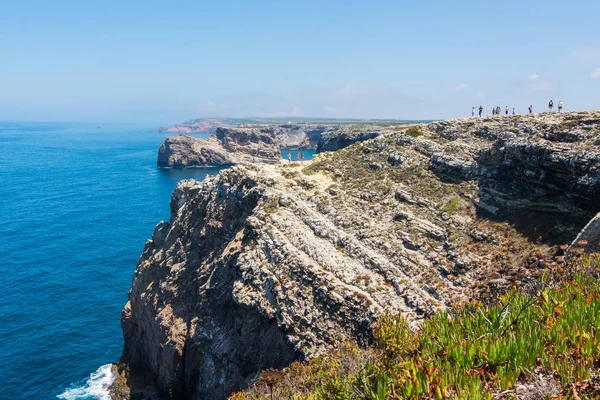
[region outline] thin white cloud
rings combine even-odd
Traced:
[[[362,86],[356,83],[349,82],[351,83],[347,83],[341,88],[341,92],[345,94],[352,95],[358,94],[362,91]]]
[[[381,86],[352,82],[334,86],[310,86],[279,93],[267,92],[255,92],[220,98],[208,99],[197,107],[197,111],[201,116],[222,117],[282,117],[286,116],[305,117],[317,117],[325,115],[331,117],[374,118],[401,118],[408,119],[431,118],[432,105],[425,100],[406,94],[403,89],[399,87],[386,85]]]
[[[340,110],[336,107],[325,105],[323,108],[323,110],[326,116],[329,116],[339,114]]]
[[[303,116],[304,114],[304,112],[302,108],[296,105],[292,105],[292,109],[290,114],[288,115],[293,116]]]
[[[481,92],[477,92],[477,97],[482,98],[480,99],[484,99],[486,97],[485,93]]]
[[[468,88],[469,85],[466,83],[461,83],[457,85],[456,89],[458,90],[462,90]]]
[[[534,92],[543,93],[551,93],[556,92],[556,84],[552,81],[545,78],[539,74],[533,73],[528,76],[527,78],[520,81],[515,82],[515,87],[519,88],[524,91],[530,93]]]
[[[528,87],[529,91],[534,92],[548,93],[552,93],[556,91],[556,87],[554,83],[549,81],[545,81],[543,80],[535,83],[536,84],[531,85]]]
[[[600,78],[600,67],[597,67],[590,75],[591,78],[594,79]]]
[[[569,58],[581,61],[586,61],[600,59],[600,47],[586,47],[582,48],[576,49],[566,54]]]
[[[200,112],[205,112],[209,114],[211,113],[218,112],[226,111],[230,107],[226,104],[218,103],[214,101],[211,100],[197,106],[196,110]]]

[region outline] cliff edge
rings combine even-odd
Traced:
[[[207,138],[199,138],[184,134],[166,138],[158,149],[157,167],[182,167],[219,166],[253,162],[275,163],[280,159],[279,145],[273,131],[258,129],[236,128],[225,128],[219,127],[214,134]]]
[[[311,359],[346,341],[369,343],[374,322],[385,309],[403,314],[413,326],[433,313],[537,278],[553,261],[558,245],[571,242],[600,209],[600,111],[501,118],[459,119],[386,131],[377,138],[356,143],[336,152],[321,154],[308,163],[238,165],[200,182],[182,181],[172,195],[170,221],[159,222],[139,261],[122,318],[125,346],[119,365],[128,380],[132,397],[148,398],[219,399],[247,385],[263,369],[284,367],[293,361]]]
[[[345,126],[331,125],[249,125],[236,128],[222,127],[217,128],[214,134],[207,138],[200,138],[183,134],[179,136],[167,137],[159,147],[157,167],[188,167],[230,165],[261,162],[274,163],[280,160],[280,151],[292,149],[315,149],[319,152],[339,150],[356,142],[367,140],[379,136],[390,129],[385,127],[365,125],[349,125]]]

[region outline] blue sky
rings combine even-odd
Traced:
[[[419,1],[248,1],[60,1],[4,1],[0,13],[0,120],[120,121],[170,123],[203,116],[273,116],[426,119],[455,117],[470,114],[471,106],[482,104],[487,112],[495,105],[508,106],[524,112],[530,102],[540,111],[550,99],[563,100],[566,109],[600,109],[600,2],[596,1]]]

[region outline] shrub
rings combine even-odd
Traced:
[[[448,214],[453,215],[457,213],[460,201],[461,200],[457,197],[451,197],[444,206],[443,208]]]
[[[421,126],[415,125],[417,126],[413,126],[407,129],[405,133],[410,136],[414,137],[418,137],[424,135],[424,132]]]

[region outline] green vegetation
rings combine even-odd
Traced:
[[[312,175],[319,173],[331,176],[335,180],[346,190],[362,192],[369,189],[382,196],[389,195],[397,184],[402,184],[410,188],[414,195],[429,199],[436,200],[441,196],[458,195],[455,185],[442,183],[437,175],[417,163],[408,163],[402,166],[388,167],[381,169],[373,169],[368,166],[372,164],[378,164],[389,166],[386,156],[373,149],[371,144],[356,143],[335,153],[323,156],[302,169],[303,175]],[[381,139],[386,144],[397,146],[394,139],[389,137]],[[403,153],[408,156],[414,154],[414,158],[419,157],[410,148],[404,148]],[[476,190],[474,185],[470,190]]]
[[[565,119],[565,121],[561,122],[559,125],[559,130],[564,131],[570,130],[578,126],[579,125],[579,121],[577,120],[573,120]]]
[[[451,215],[455,215],[457,213],[460,201],[461,200],[457,197],[451,197],[444,206],[443,208],[447,213]]]
[[[274,213],[279,207],[279,197],[277,196],[272,196],[264,201],[261,208],[267,215]]]
[[[413,137],[418,137],[424,135],[424,132],[421,126],[417,125],[415,126],[413,126],[407,129],[406,134]]]
[[[491,399],[492,395],[513,389],[518,382],[527,382],[534,370],[542,371],[560,391],[561,398],[596,398],[600,393],[599,385],[591,378],[596,375],[600,366],[600,283],[596,278],[600,269],[600,256],[582,256],[577,263],[564,264],[545,276],[545,281],[531,290],[529,295],[515,291],[501,296],[494,305],[468,304],[454,314],[440,313],[425,321],[418,332],[413,332],[402,317],[384,314],[374,331],[374,345],[366,351],[348,343],[337,351],[304,365],[296,363],[289,367],[279,380],[266,384],[263,379],[245,392],[232,396],[236,400],[277,398],[282,399],[409,399],[426,398]]]

